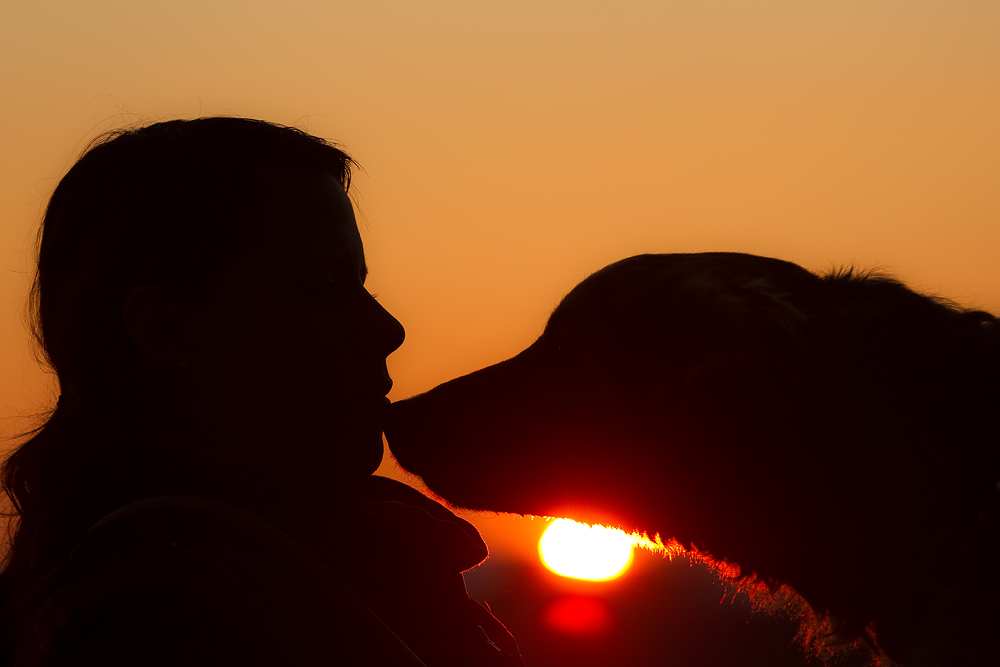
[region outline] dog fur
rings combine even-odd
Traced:
[[[449,502],[466,508],[574,518],[672,538],[704,557],[737,565],[741,583],[774,591],[792,589],[807,602],[802,636],[816,648],[866,644],[876,665],[995,665],[1000,583],[1000,456],[995,425],[1000,328],[993,316],[915,293],[888,276],[847,270],[820,277],[783,260],[734,253],[639,255],[610,265],[579,284],[554,311],[540,339],[517,356],[392,406],[386,433],[396,460]]]

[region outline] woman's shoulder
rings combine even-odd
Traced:
[[[66,562],[40,582],[40,599],[16,664],[87,664],[92,659],[108,665],[143,664],[361,664],[416,665],[421,664],[390,630],[328,570],[277,528],[235,507],[209,499],[177,496],[148,499],[123,507],[100,521],[76,544]]]

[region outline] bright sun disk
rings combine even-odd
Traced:
[[[591,526],[566,519],[556,519],[544,532],[539,542],[539,552],[543,563],[555,573],[566,577],[598,581],[612,579],[622,574],[631,563],[633,555],[633,539],[623,531],[598,525]]]

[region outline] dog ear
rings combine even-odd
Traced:
[[[810,318],[797,303],[798,295],[782,289],[771,279],[757,275],[752,277],[700,276],[675,289],[669,308],[676,311],[675,317],[685,323],[683,343],[690,361],[682,380],[685,392],[709,404],[737,412],[766,410],[786,414],[796,402],[795,394],[810,377]]]
[[[799,381],[803,379],[809,346],[809,338],[807,332],[808,317],[793,301],[793,295],[787,291],[781,291],[767,278],[756,278],[751,280],[741,281],[735,284],[738,306],[734,314],[737,324],[734,328],[741,335],[732,340],[732,348],[740,354],[741,366],[755,371],[760,377],[782,382]]]

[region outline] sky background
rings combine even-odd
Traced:
[[[48,194],[87,142],[101,131],[131,123],[210,114],[234,114],[296,125],[341,143],[363,166],[354,187],[371,274],[368,285],[407,328],[407,341],[389,360],[397,400],[514,354],[534,340],[563,294],[592,271],[628,255],[649,252],[741,251],[778,257],[820,272],[847,264],[884,267],[917,288],[1000,313],[1000,29],[1000,4],[993,0],[520,1],[269,1],[0,0],[0,314],[0,424],[6,437],[29,425],[31,415],[52,405],[58,392],[33,363],[20,315],[30,275],[32,237]],[[534,548],[522,534],[540,532],[540,523],[503,518],[478,520],[495,548]]]

